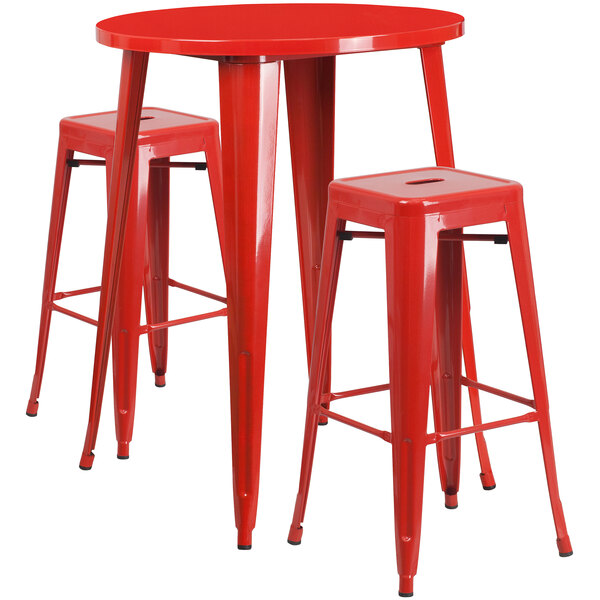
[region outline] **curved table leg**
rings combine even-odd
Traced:
[[[335,56],[285,61],[284,66],[294,189],[299,251],[308,365],[310,366],[313,334],[325,223],[328,199],[328,186],[334,176]],[[330,392],[330,352],[325,371],[323,392]],[[327,424],[327,417],[319,416],[319,425]]]
[[[224,259],[227,283],[233,475],[235,518],[238,531],[238,549],[251,549],[258,497],[263,394],[272,220],[280,63],[264,63],[235,64],[222,62],[219,66],[224,195]]]
[[[427,96],[437,166],[454,167],[454,160],[441,45],[421,48],[421,56]],[[438,446],[438,451],[446,457],[447,464],[453,466],[448,473],[444,465],[440,464],[442,486],[446,495],[446,507],[456,508],[456,494],[458,490],[460,467],[460,449],[461,439],[444,442]],[[469,310],[470,306],[466,268],[463,255],[462,283],[463,281],[462,340],[466,377],[477,380],[472,331]],[[483,433],[477,433],[475,436],[481,469],[480,479],[485,490],[495,489],[495,482]],[[437,399],[436,404],[445,405],[450,414],[460,415],[460,411],[456,404],[460,402],[460,394],[444,394],[444,397]],[[478,390],[469,387],[469,393],[474,425],[482,424]],[[442,253],[450,249],[450,245],[443,244]],[[433,385],[431,393],[436,394],[438,390]],[[461,426],[459,416],[455,426]],[[444,347],[436,344],[436,350]],[[434,362],[441,358],[434,356]]]
[[[92,384],[89,421],[80,467],[86,471],[92,467],[94,457],[93,450],[95,445],[98,428],[109,354],[111,330],[113,325],[118,283],[122,264],[124,241],[136,151],[149,53],[124,51],[123,55],[114,150],[112,158],[112,169],[109,198],[108,216],[99,311]]]

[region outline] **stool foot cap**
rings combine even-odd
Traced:
[[[80,469],[86,471],[91,470],[93,463],[95,454],[91,453],[88,455],[82,455],[79,466]]]
[[[400,592],[397,594],[401,597],[411,597],[413,596],[413,592],[403,593],[404,592]]]
[[[37,416],[38,408],[39,405],[37,400],[30,400],[27,407],[26,411],[26,415],[30,417],[34,417]]]
[[[572,556],[573,552],[569,537],[570,536],[566,535],[562,538],[557,539],[557,544],[559,552],[559,557],[565,557]]]
[[[292,524],[289,532],[287,541],[291,545],[300,545],[302,537],[303,531],[302,526]]]
[[[166,386],[166,382],[165,375],[164,373],[156,373],[155,376],[155,386],[161,388]]]
[[[250,550],[252,547],[252,545],[242,545],[238,544],[238,550]]]
[[[117,458],[120,460],[128,460],[129,458],[129,456],[127,455],[117,455]]]
[[[480,473],[480,477],[483,489],[487,491],[492,490],[496,487],[496,483],[493,474],[491,470],[485,473]]]

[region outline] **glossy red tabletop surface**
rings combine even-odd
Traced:
[[[97,40],[105,45],[126,50],[205,56],[233,57],[238,56],[316,56],[417,47],[442,43],[461,36],[463,32],[463,17],[455,13],[421,8],[351,4],[257,4],[253,5],[230,5],[183,8],[135,13],[110,18],[97,23]]]

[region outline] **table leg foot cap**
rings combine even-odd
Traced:
[[[250,550],[252,547],[252,545],[242,545],[238,544],[238,550]]]
[[[458,508],[457,494],[455,493],[449,494],[451,493],[445,493],[445,507],[448,509],[454,509]]]

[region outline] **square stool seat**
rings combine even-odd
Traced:
[[[213,119],[154,107],[144,107],[141,114],[138,138],[138,146],[157,145],[173,140],[173,130],[177,129],[177,141],[181,140],[183,135],[198,136],[213,130],[218,131],[218,122]],[[112,111],[67,117],[60,120],[60,128],[61,134],[94,146],[99,145],[113,145],[116,128],[117,111]],[[90,148],[89,154],[100,155],[105,152],[95,152]]]
[[[522,196],[522,187],[518,182],[442,167],[427,168],[339,179],[330,184],[330,198],[356,208],[362,208],[382,214],[388,214],[398,216],[417,216],[470,208],[475,197],[478,204],[487,205],[488,203],[518,201]]]

